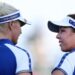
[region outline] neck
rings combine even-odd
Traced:
[[[11,40],[10,36],[9,35],[1,34],[0,32],[0,39],[10,39]]]

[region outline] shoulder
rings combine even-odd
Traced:
[[[53,71],[57,70],[63,71],[64,74],[72,75],[75,67],[75,57],[74,59],[75,52],[71,52],[73,53],[65,53],[60,60],[60,62],[58,62],[58,63],[55,68],[54,68],[52,72],[55,72]]]
[[[30,57],[30,55],[28,51],[17,46],[16,46],[9,44],[4,44],[17,56],[21,56]]]
[[[70,52],[66,58],[67,61],[75,65],[75,52],[72,52],[71,54]]]

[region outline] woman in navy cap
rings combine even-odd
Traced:
[[[59,41],[60,46],[62,51],[66,53],[64,54],[62,58],[61,56],[61,59],[57,58],[58,60],[59,61],[55,63],[58,63],[56,64],[55,65],[54,69],[53,69],[51,74],[54,75],[75,75],[75,14],[70,14],[68,15],[62,20],[58,22],[54,22],[48,21],[48,26],[49,30],[50,30],[57,33],[57,36],[56,37]]]

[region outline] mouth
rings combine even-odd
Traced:
[[[61,42],[63,41],[59,41],[59,44],[63,43]]]
[[[60,48],[62,45],[62,41],[59,41]]]

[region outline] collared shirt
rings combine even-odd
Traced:
[[[29,53],[25,50],[21,48],[14,45],[13,42],[7,39],[1,39],[0,42],[0,75],[16,75],[17,73],[24,72],[32,72],[31,63],[31,59]]]
[[[62,71],[64,74],[65,75],[75,75],[75,49],[74,49],[72,50],[70,51],[72,52],[68,52],[64,54],[62,58],[58,60],[57,65],[56,63],[55,67],[52,72],[53,74],[53,71],[58,70]]]

